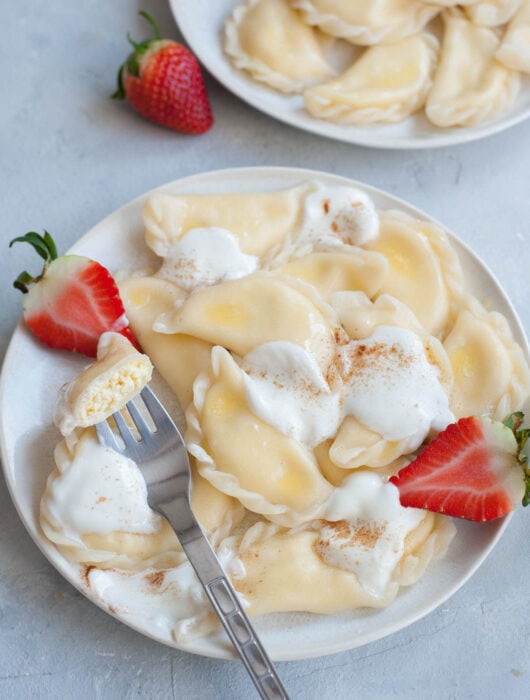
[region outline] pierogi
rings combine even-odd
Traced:
[[[454,0],[363,0],[355,2],[344,0],[244,0],[224,22],[224,52],[236,68],[275,91],[302,95],[302,105],[312,117],[345,125],[389,124],[403,121],[423,110],[432,127],[447,128],[471,126],[494,118],[508,109],[514,102],[520,89],[520,73],[529,71],[528,0],[465,0],[461,3]],[[347,45],[355,47],[353,51],[344,50]]]
[[[379,609],[392,603],[402,587],[415,584],[435,558],[443,556],[456,532],[451,518],[401,506],[397,489],[388,479],[413,459],[422,445],[462,415],[486,414],[499,419],[520,408],[530,392],[530,371],[505,319],[468,293],[459,260],[443,228],[399,211],[378,211],[368,195],[355,187],[308,181],[287,190],[234,194],[151,195],[144,206],[145,242],[160,258],[158,269],[121,273],[119,287],[133,333],[185,411],[185,438],[192,465],[192,507],[250,615],[291,612],[334,614],[358,608]],[[172,636],[178,644],[211,632],[217,626],[213,613],[171,527],[148,507],[145,484],[137,465],[98,443],[92,423],[122,406],[99,398],[113,370],[124,372],[121,357],[136,364],[143,357],[122,339],[111,361],[103,343],[99,359],[63,395],[56,421],[64,434],[40,505],[42,531],[67,559],[80,567],[80,579],[101,604]],[[150,374],[134,374],[138,392]],[[79,411],[79,396],[84,396],[90,410]]]

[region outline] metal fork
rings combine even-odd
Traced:
[[[142,399],[154,425],[153,431],[133,401],[127,402],[127,410],[138,432],[138,436],[134,435],[121,413],[114,413],[113,417],[122,440],[123,445],[106,420],[95,426],[99,442],[128,457],[137,463],[145,479],[150,507],[164,516],[173,528],[210,601],[262,698],[269,700],[288,700],[288,696],[256,633],[251,625],[233,588],[195,517],[190,507],[191,487],[191,469],[184,441],[177,427],[158,399],[148,386],[141,391]]]

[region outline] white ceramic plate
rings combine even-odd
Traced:
[[[520,94],[511,108],[492,121],[466,128],[440,129],[431,124],[421,112],[397,124],[389,125],[355,126],[335,124],[314,118],[304,110],[302,97],[282,95],[253,80],[245,73],[233,67],[223,52],[221,39],[224,20],[241,0],[169,0],[172,11],[182,33],[192,50],[211,74],[233,93],[254,107],[281,121],[304,130],[345,142],[378,148],[408,149],[441,147],[476,140],[492,135],[518,123],[530,116],[530,78],[525,76]]]
[[[74,354],[50,350],[38,343],[21,324],[15,331],[7,353],[0,382],[0,407],[2,460],[8,486],[19,514],[28,531],[45,555],[67,580],[97,604],[84,584],[79,568],[67,562],[44,537],[38,523],[39,500],[44,490],[46,478],[53,468],[53,450],[60,437],[52,424],[53,406],[59,387],[74,376],[88,361]],[[480,565],[496,543],[508,523],[506,519],[483,525],[459,522],[458,532],[445,559],[432,564],[423,578],[412,587],[403,589],[396,600],[386,609],[348,612],[330,616],[303,614],[278,614],[256,619],[256,626],[274,660],[300,659],[332,653],[362,645],[401,629],[430,612],[452,595]],[[151,262],[151,255],[144,246],[141,212],[146,194],[121,208],[96,225],[70,251],[91,256],[114,271],[121,268],[138,269]],[[173,182],[159,189],[173,193],[246,192],[287,188],[314,177],[331,184],[353,183],[345,178],[307,170],[276,168],[248,168],[205,173]],[[480,261],[461,241],[453,236],[453,242],[463,264],[470,291],[481,298],[487,297],[495,308],[506,316],[518,342],[528,350],[522,329],[514,311],[499,285]],[[214,657],[227,658],[232,655],[221,633],[179,647],[187,651]],[[417,217],[429,219],[427,215],[404,202],[379,190],[353,182],[371,196],[379,209],[399,208]],[[127,614],[117,614],[118,619],[145,634],[171,646],[177,646],[172,640]]]

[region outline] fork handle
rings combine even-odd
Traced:
[[[205,589],[212,604],[234,646],[241,658],[260,696],[268,700],[288,700],[288,696],[269,658],[254,631],[240,603],[238,598],[227,577],[223,575],[206,584]]]
[[[181,501],[160,505],[159,509],[172,525],[188,558],[207,594],[234,647],[244,664],[261,698],[268,700],[290,700],[273,665],[252,626],[231,583],[222,568],[206,537],[192,514],[188,504]],[[175,528],[172,510],[177,506],[182,517],[182,508],[188,509],[194,523],[183,531]]]
[[[230,581],[225,574],[207,540],[203,538],[182,545],[202,584],[234,647],[244,664],[261,698],[268,700],[290,700],[269,658],[251,624]],[[201,574],[202,567],[207,562],[212,574],[216,568],[215,577],[208,576],[208,581]],[[194,562],[199,562],[198,568]]]

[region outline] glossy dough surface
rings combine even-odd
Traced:
[[[520,73],[530,72],[529,0],[435,0],[431,2],[408,0],[247,0],[237,6],[225,23],[223,38],[225,53],[234,66],[273,90],[302,95],[304,108],[312,117],[344,125],[390,124],[405,121],[423,109],[432,126],[443,129],[469,127],[491,120],[504,113],[514,104],[520,89]]]
[[[301,92],[305,87],[329,78],[334,72],[325,59],[318,31],[305,24],[298,13],[289,6],[287,0],[248,0],[244,4],[238,5],[230,19],[226,21],[224,45],[226,53],[230,56],[237,67],[248,71],[255,79],[265,83],[282,92],[289,93]]]
[[[432,77],[436,63],[438,43],[432,35],[426,33],[403,39],[395,43],[370,47],[363,54],[347,71],[332,81],[323,83],[304,92],[305,107],[314,116],[341,123],[364,123],[401,121],[422,107],[432,83]]]
[[[434,124],[444,127],[471,125],[491,118],[512,103],[519,90],[520,84],[519,74],[511,70],[499,62],[494,56],[500,43],[495,32],[488,28],[478,26],[457,15],[447,14],[445,20],[445,33],[442,45],[440,62],[434,78],[433,86],[427,100],[426,113],[428,117]]]

